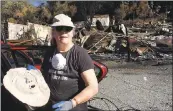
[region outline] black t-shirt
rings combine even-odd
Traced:
[[[94,66],[91,59],[86,50],[77,45],[73,45],[73,46],[69,51],[65,53],[61,53],[66,59],[66,65],[64,69],[58,70],[54,68],[53,67],[51,61],[52,63],[52,57],[56,54],[61,52],[58,52],[56,47],[54,47],[50,49],[46,52],[42,66],[42,71],[46,81],[48,83],[51,93],[50,102],[51,100],[54,104],[55,103],[60,101],[69,100],[71,99],[79,93],[85,88],[85,84],[81,76],[81,73],[89,69],[94,69]],[[87,110],[87,104],[85,103],[80,105],[79,105],[74,109],[75,111],[80,110]]]

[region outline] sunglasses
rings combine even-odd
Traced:
[[[70,32],[73,28],[74,27],[62,26],[59,26],[55,27],[56,31],[61,31]]]

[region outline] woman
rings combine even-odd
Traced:
[[[63,14],[60,14],[55,16],[53,21],[52,28],[52,32],[53,40],[55,40],[55,46],[52,48],[48,49],[47,54],[46,52],[45,57],[42,66],[42,70],[46,81],[51,91],[50,101],[52,105],[52,108],[56,111],[68,110],[81,111],[86,111],[87,109],[87,104],[86,102],[94,96],[98,91],[98,84],[95,73],[94,72],[94,66],[91,59],[86,50],[76,45],[72,42],[72,39],[74,35],[75,27],[72,21],[71,22],[71,18]]]

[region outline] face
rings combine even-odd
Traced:
[[[58,27],[53,27],[52,32],[52,36],[55,38],[56,42],[56,43],[61,44],[68,44],[72,43],[72,38],[74,35],[74,29],[71,27],[60,26]]]

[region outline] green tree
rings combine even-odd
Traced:
[[[33,18],[31,18],[35,15],[33,15],[35,11],[35,7],[34,7],[26,2],[27,1],[20,1],[16,2],[10,1],[2,1],[1,8],[2,21],[9,20],[9,22],[20,23],[27,23],[25,22],[29,19],[28,18],[31,20],[33,20]]]
[[[51,18],[51,14],[49,10],[47,5],[43,4],[39,5],[41,6],[38,6],[34,14],[34,15],[36,19],[36,21],[32,23],[36,23],[44,25],[48,25],[49,22]]]
[[[77,1],[74,3],[77,8],[77,11],[72,18],[74,22],[75,21],[85,21],[89,18],[87,18],[89,15],[91,22],[93,17],[99,9],[100,7],[100,2],[96,1]]]
[[[54,16],[58,14],[65,13],[69,12],[69,8],[70,10],[68,3],[71,3],[68,1],[63,2],[61,1],[47,1],[47,7],[51,15],[50,14],[50,19],[49,23],[51,23],[53,19]]]

